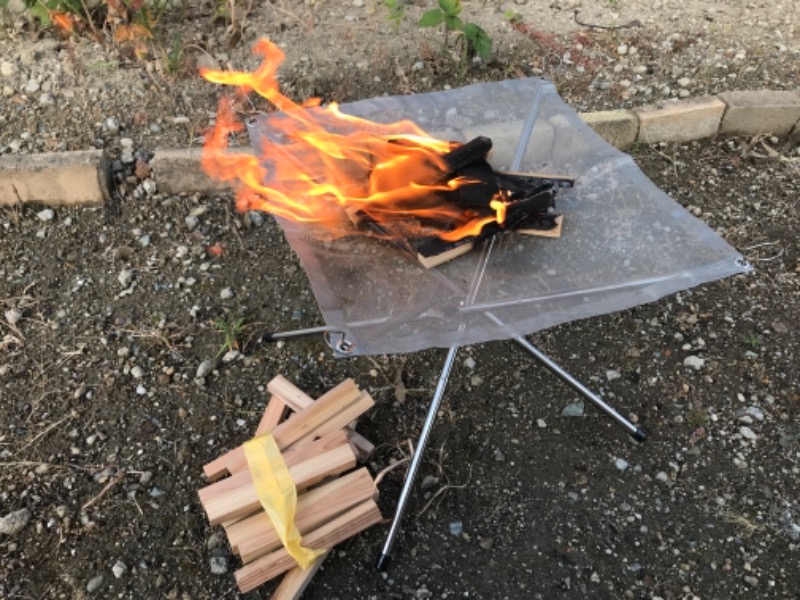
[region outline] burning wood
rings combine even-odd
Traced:
[[[272,394],[257,430],[257,436],[270,435],[280,456],[274,479],[279,482],[281,467],[287,470],[296,495],[296,504],[291,506],[291,525],[302,537],[302,544],[305,548],[326,550],[381,520],[381,516],[374,499],[376,493],[375,482],[366,468],[342,474],[356,466],[357,453],[370,453],[373,445],[353,431],[352,423],[375,403],[349,379],[334,388],[315,401],[283,377],[278,376],[266,386]],[[235,573],[240,591],[246,592],[287,571],[287,575],[273,597],[281,599],[298,598],[326,555],[316,556],[306,569],[301,568],[288,548],[283,546],[282,523],[273,521],[273,506],[265,506],[261,492],[264,480],[256,481],[261,469],[253,470],[252,457],[243,445],[204,466],[205,474],[214,482],[198,491],[201,503],[212,525],[223,524],[233,552],[239,555],[246,565]]]
[[[365,233],[388,239],[412,250],[426,267],[432,267],[462,254],[489,237],[509,231],[538,235],[558,235],[560,222],[555,212],[555,196],[561,188],[573,185],[571,177],[497,172],[486,161],[493,142],[482,136],[463,144],[436,140],[408,120],[386,125],[374,123],[341,113],[335,104],[321,108],[318,100],[297,105],[278,90],[277,69],[284,56],[281,50],[267,40],[260,40],[254,50],[265,57],[261,66],[253,73],[202,71],[203,76],[214,82],[237,86],[241,92],[255,91],[274,105],[281,113],[272,116],[256,157],[226,153],[229,136],[243,129],[228,98],[221,101],[215,126],[208,136],[203,152],[203,165],[210,176],[226,181],[237,182],[237,205],[240,210],[263,210],[294,221],[326,226],[326,237]]]

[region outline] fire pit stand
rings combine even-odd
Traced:
[[[492,237],[483,243],[481,252],[471,251],[445,264],[428,270],[390,244],[363,236],[326,241],[312,234],[306,225],[278,219],[288,241],[302,263],[327,326],[272,334],[265,339],[279,339],[324,332],[337,356],[406,353],[434,347],[449,349],[398,503],[396,514],[376,566],[386,569],[422,456],[460,346],[511,338],[541,364],[609,416],[639,442],[647,437],[643,430],[601,399],[525,339],[524,335],[559,324],[630,308],[706,282],[752,270],[740,254],[709,228],[651,183],[629,157],[604,142],[559,98],[552,84],[536,78],[485,84],[423,95],[371,99],[339,107],[345,113],[383,123],[410,119],[440,139],[462,141],[485,135],[493,140],[492,167],[498,170],[559,173],[575,177],[575,185],[559,199],[558,211],[564,215],[564,235],[558,240],[512,234]],[[258,148],[260,136],[271,136],[269,115],[247,123],[252,142]]]

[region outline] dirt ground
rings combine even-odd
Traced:
[[[372,566],[389,527],[377,526],[334,550],[304,598],[795,598],[800,584],[796,567],[800,551],[800,338],[799,155],[797,142],[760,137],[635,148],[631,153],[646,175],[753,261],[755,272],[702,286],[629,311],[555,327],[528,339],[650,432],[650,440],[638,445],[508,341],[462,348],[387,575]],[[128,171],[118,205],[89,209],[9,207],[0,214],[0,517],[19,513],[20,528],[6,518],[0,540],[0,596],[7,598],[237,598],[233,574],[238,565],[219,529],[209,526],[197,499],[204,464],[249,437],[264,407],[264,383],[280,372],[315,397],[350,376],[378,400],[358,430],[379,445],[367,463],[374,473],[407,456],[439,377],[445,351],[335,360],[320,337],[261,343],[263,332],[320,325],[320,317],[303,271],[274,223],[235,213],[231,196],[172,196],[151,191]],[[729,89],[798,88],[798,13],[793,1],[733,8],[722,2],[665,2],[596,2],[580,8],[578,20],[622,29],[600,29],[578,24],[567,2],[463,3],[495,40],[494,58],[460,75],[457,63],[439,50],[439,37],[413,26],[425,3],[409,3],[399,32],[368,2],[271,2],[254,9],[238,41],[224,25],[210,27],[205,5],[173,30],[202,50],[187,48],[185,69],[170,74],[156,50],[148,62],[82,39],[65,44],[20,24],[9,26],[0,42],[4,81],[0,143],[2,153],[103,146],[116,156],[132,146],[142,160],[156,147],[194,143],[213,115],[218,90],[194,77],[191,66],[201,56],[241,68],[254,65],[247,48],[258,33],[271,35],[287,49],[285,87],[292,96],[346,100],[532,75],[550,76],[575,109],[598,109]],[[390,517],[404,476],[401,467],[382,479],[380,504]],[[223,325],[241,320],[238,355],[225,363]],[[211,359],[215,369],[198,380],[199,365]],[[512,27],[507,11],[517,12],[524,27]],[[270,584],[248,596],[269,598]],[[31,78],[41,83],[36,92],[25,92]]]

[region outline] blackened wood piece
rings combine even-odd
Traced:
[[[468,165],[479,159],[485,158],[492,147],[492,143],[491,139],[484,136],[479,136],[464,144],[459,146],[442,156],[443,162],[447,165],[449,170],[446,175],[451,176]]]
[[[473,249],[475,242],[475,238],[471,237],[467,237],[456,241],[450,242],[441,239],[437,237],[432,237],[421,241],[416,247],[418,259],[422,265],[429,269],[449,261]]]
[[[440,193],[443,199],[462,208],[471,209],[482,211],[489,208],[489,204],[499,190],[496,174],[489,163],[483,158],[479,158],[458,170],[455,174],[457,178],[465,180],[453,191]]]

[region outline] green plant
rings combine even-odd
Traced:
[[[54,22],[63,27],[72,22],[72,16],[88,16],[85,12],[85,8],[80,0],[24,0],[23,3],[26,9],[34,18],[38,19],[43,27],[48,27]],[[0,9],[6,8],[10,0],[0,0]]]
[[[215,321],[215,325],[217,329],[223,336],[223,342],[218,351],[217,357],[232,350],[238,350],[239,346],[239,337],[243,329],[244,323],[244,318],[239,317],[229,322],[224,319],[220,318]]]
[[[399,30],[404,14],[404,0],[384,0],[384,4],[388,12],[387,18],[392,25],[392,28],[395,32]]]
[[[742,343],[752,349],[758,349],[762,345],[762,341],[756,334],[752,333],[742,338]]]
[[[427,11],[420,17],[419,27],[435,27],[442,26],[444,34],[444,47],[449,46],[449,37],[451,33],[456,34],[461,42],[460,62],[462,75],[466,65],[467,59],[471,53],[476,54],[486,61],[491,57],[492,41],[488,34],[477,24],[470,22],[465,23],[460,16],[462,9],[461,0],[438,0],[438,7]]]

